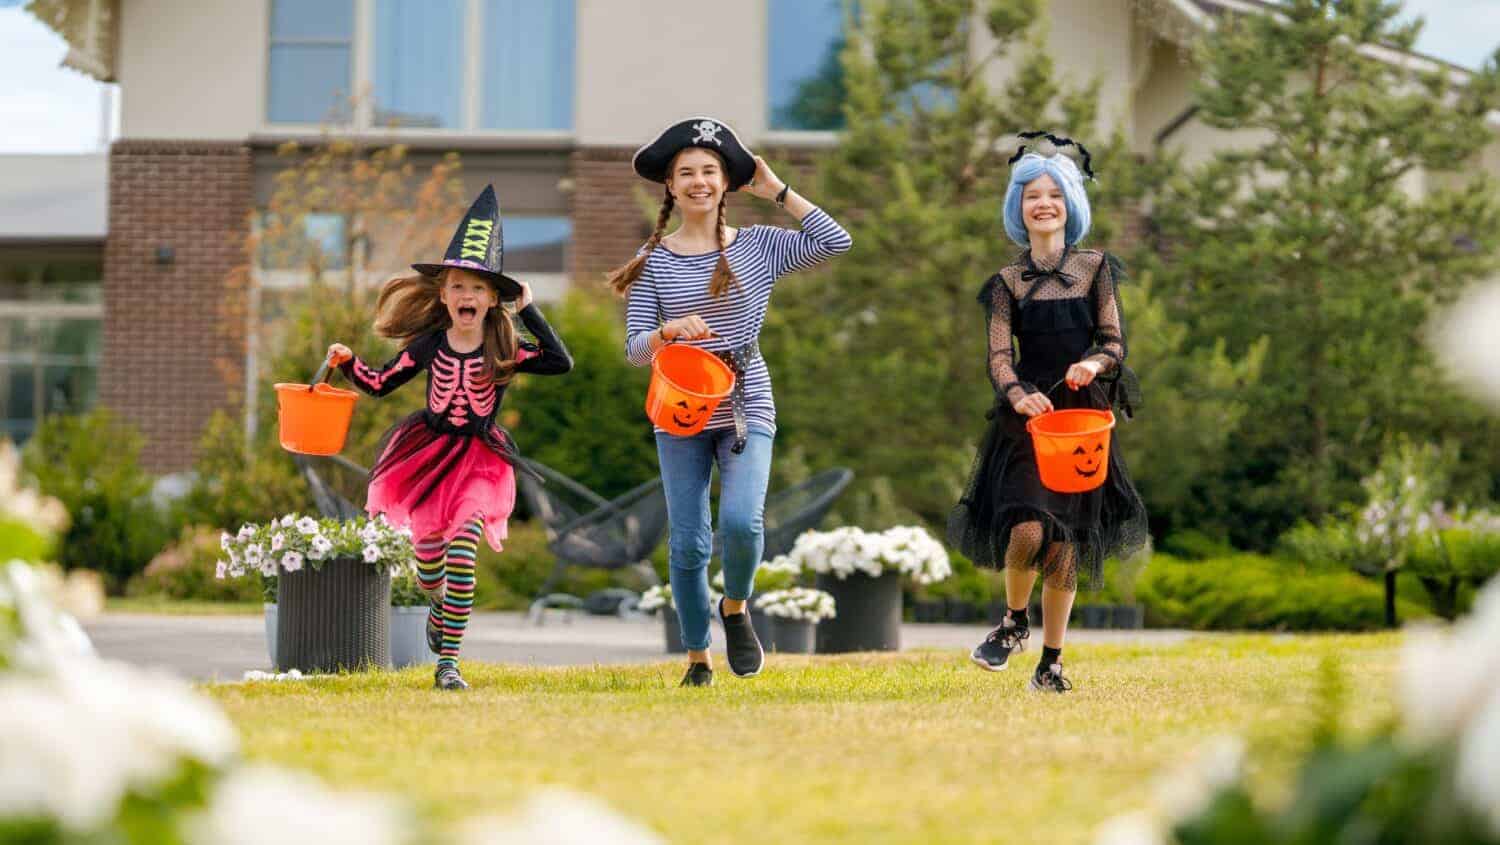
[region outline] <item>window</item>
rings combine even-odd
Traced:
[[[346,268],[346,225],[343,215],[334,213],[307,213],[301,219],[301,226],[291,231],[276,231],[271,216],[263,212],[259,265],[260,269],[304,271],[315,265],[324,270],[341,270]]]
[[[566,273],[566,251],[571,245],[572,221],[565,217],[518,217],[508,216],[503,219],[504,268],[507,275],[519,275],[524,281],[526,273]]]
[[[769,125],[772,130],[836,130],[843,127],[842,103],[844,98],[843,73],[839,58],[843,45],[843,3],[839,0],[769,0],[768,53],[768,95],[770,108]]]
[[[268,118],[273,123],[316,123],[348,121],[347,100],[352,90],[351,72],[354,19],[354,0],[275,0],[272,5],[269,61]]]
[[[21,442],[29,437],[45,414],[80,414],[93,408],[97,395],[97,377],[102,337],[101,267],[96,261],[77,264],[13,265],[0,268],[0,435]]]
[[[423,128],[461,131],[484,130],[567,131],[573,123],[576,0],[320,0],[303,7],[301,0],[274,0],[268,120],[273,123],[321,123],[327,121],[334,91],[369,90],[372,96],[354,112],[356,126]]]

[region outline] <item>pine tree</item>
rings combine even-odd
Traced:
[[[1400,3],[1377,0],[1286,0],[1273,11],[1226,16],[1198,49],[1197,117],[1212,127],[1236,132],[1237,143],[1169,181],[1151,203],[1164,257],[1153,270],[1171,317],[1189,327],[1187,348],[1206,351],[1222,341],[1232,355],[1243,355],[1264,337],[1269,341],[1264,378],[1243,397],[1251,408],[1219,488],[1243,544],[1264,545],[1299,517],[1316,518],[1359,494],[1358,479],[1374,465],[1384,440],[1397,430],[1433,436],[1464,413],[1435,373],[1421,337],[1429,310],[1495,265],[1500,245],[1500,201],[1495,180],[1480,175],[1473,156],[1494,139],[1485,116],[1500,105],[1500,54],[1466,80],[1409,53],[1421,23],[1400,23]]]

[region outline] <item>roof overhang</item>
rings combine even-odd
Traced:
[[[103,82],[116,82],[116,54],[119,11],[119,0],[31,0],[24,8],[43,23],[63,37],[70,48],[62,64]]]

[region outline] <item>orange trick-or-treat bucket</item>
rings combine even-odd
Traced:
[[[735,373],[717,356],[691,345],[671,343],[658,350],[651,364],[652,373],[645,404],[646,414],[655,425],[674,435],[685,436],[697,434],[703,429],[716,408],[732,391],[735,381]]]
[[[1055,492],[1068,493],[1086,492],[1100,487],[1107,478],[1111,433],[1116,421],[1110,410],[1069,409],[1042,414],[1028,420],[1026,427],[1031,436],[1041,481],[1046,488]]]
[[[274,384],[278,405],[280,443],[283,448],[292,452],[311,455],[334,455],[341,451],[344,445],[357,397],[354,391],[337,388],[321,382],[329,367],[326,361],[315,377],[313,385],[286,383]]]

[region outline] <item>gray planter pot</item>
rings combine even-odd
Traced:
[[[389,667],[391,662],[389,634],[390,574],[352,557],[325,561],[319,570],[308,566],[297,572],[280,574],[277,589],[278,603],[275,665],[278,671],[298,670],[305,673]]]
[[[875,579],[863,574],[855,574],[844,580],[827,574],[819,574],[816,587],[834,596],[838,615],[817,625],[816,648],[817,653],[842,653],[864,651],[899,651],[902,601],[901,574],[892,570]]]
[[[425,606],[392,606],[389,611],[390,649],[392,666],[397,669],[420,665],[432,665],[437,657],[427,648],[426,633],[426,623],[429,609]]]
[[[788,654],[810,654],[814,653],[816,623],[779,617],[769,617],[770,622],[771,636],[767,650]]]
[[[752,603],[750,607],[750,614],[753,628],[764,649],[770,651],[775,635],[772,618],[757,608]]]
[[[272,666],[276,666],[276,644],[278,625],[278,606],[274,603],[264,603],[264,628],[268,654]]]
[[[1112,619],[1112,607],[1104,605],[1084,605],[1076,609],[1078,622],[1080,627],[1090,629],[1100,629],[1110,627]]]
[[[662,616],[666,652],[670,654],[685,653],[686,649],[683,644],[679,620],[674,608],[667,606],[663,606],[660,611]]]
[[[1144,608],[1137,605],[1119,605],[1113,607],[1112,619],[1113,627],[1120,629],[1140,629],[1144,627]]]

